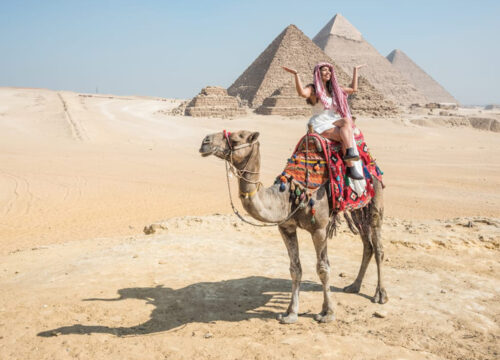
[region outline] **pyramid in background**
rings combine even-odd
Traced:
[[[355,65],[364,64],[368,64],[360,72],[372,85],[384,95],[396,103],[403,105],[409,105],[415,103],[427,103],[427,98],[397,70],[392,64],[364,39],[361,33],[345,18],[340,14],[336,14],[319,32],[313,39],[313,42],[319,46],[328,55],[333,58],[338,65],[346,72],[350,73]]]
[[[414,62],[401,50],[395,49],[386,58],[398,69],[400,73],[422,93],[423,93],[429,102],[444,103],[457,103],[459,102],[436,81]]]
[[[300,74],[303,81],[308,81],[316,64],[322,61],[330,62],[332,60],[293,24],[284,29],[244,72],[228,89],[228,93],[233,96],[239,95],[241,99],[246,100],[253,109],[261,106],[264,99],[272,95],[275,91],[284,86],[289,85],[293,82],[293,76],[289,73],[283,70],[280,66],[285,66],[296,69]],[[347,81],[347,75],[344,73],[338,75]]]
[[[313,81],[312,73],[315,65],[319,62],[329,62],[335,66],[339,83],[343,86],[348,86],[352,78],[339,68],[331,58],[327,55],[294,25],[290,25],[272,41],[272,42],[228,89],[229,96],[238,96],[247,102],[251,108],[260,108],[257,112],[264,114],[299,115],[311,112],[305,104],[305,100],[294,94],[294,77],[289,73],[283,70],[280,66],[286,66],[298,70],[304,86]],[[382,115],[396,112],[396,106],[391,102],[385,99],[381,93],[371,87],[369,94],[364,94],[361,86],[357,97],[367,101],[357,102],[365,107],[356,110],[356,101],[353,101],[353,112],[374,113],[379,113],[382,108],[390,110]],[[370,95],[376,100],[370,101]],[[362,82],[369,87],[368,82]]]
[[[189,116],[198,117],[210,117],[233,118],[239,116],[245,115],[246,113],[245,109],[240,106],[236,98],[228,95],[226,89],[216,86],[207,86],[186,105],[184,114]]]

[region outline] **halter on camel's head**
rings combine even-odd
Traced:
[[[208,135],[205,137],[199,150],[202,156],[214,155],[227,161],[234,166],[238,164],[247,157],[247,154],[240,152],[240,150],[250,147],[253,152],[254,145],[259,143],[257,139],[259,135],[259,132],[240,131],[233,133],[224,130],[221,132]]]

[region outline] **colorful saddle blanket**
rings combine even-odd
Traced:
[[[382,182],[382,173],[370,153],[360,130],[355,128],[354,133],[355,140],[363,166],[363,170],[366,182],[365,188],[361,191],[351,184],[352,180],[346,176],[346,168],[342,158],[342,144],[331,141],[316,134],[305,135],[298,143],[292,156],[288,159],[286,167],[277,180],[283,184],[287,182],[291,183],[292,197],[295,197],[295,187],[298,187],[297,196],[301,193],[300,189],[310,192],[318,188],[322,185],[328,183],[327,188],[331,202],[332,209],[337,212],[345,210],[352,210],[360,208],[366,205],[374,195],[373,182],[373,176]],[[280,187],[283,191],[285,186]]]

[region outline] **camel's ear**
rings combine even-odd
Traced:
[[[257,140],[260,134],[259,132],[255,132],[251,134],[248,139],[249,142],[253,142]]]

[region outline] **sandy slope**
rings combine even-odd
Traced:
[[[267,359],[289,358],[310,359],[326,358],[381,359],[492,359],[499,355],[500,289],[498,253],[500,222],[482,218],[441,221],[403,221],[387,218],[384,235],[388,260],[384,262],[384,275],[390,301],[382,306],[370,302],[376,286],[376,268],[372,263],[360,295],[346,294],[338,291],[353,280],[357,272],[361,254],[361,242],[344,228],[330,244],[330,260],[332,264],[332,288],[336,303],[336,322],[320,326],[311,318],[321,308],[322,294],[315,272],[315,252],[307,234],[300,232],[302,265],[304,271],[299,322],[290,326],[279,325],[274,317],[286,309],[290,290],[287,253],[275,229],[254,229],[229,216],[175,218],[166,223],[168,231],[158,235],[95,239],[47,246],[1,257],[0,280],[3,290],[1,298],[0,352],[5,359],[62,359],[71,357],[85,359],[235,359],[244,358]],[[376,311],[384,313],[385,318],[374,317]]]
[[[305,119],[253,116],[232,120],[169,117],[159,112],[177,105],[171,100],[134,97],[93,96],[36,89],[0,88],[0,196],[2,216],[0,222],[0,252],[27,248],[33,245],[106,236],[137,234],[145,224],[173,216],[225,213],[230,211],[227,195],[223,163],[215,158],[202,159],[197,152],[204,135],[224,129],[247,129],[259,131],[263,161],[262,177],[264,184],[271,184],[304,130]],[[410,219],[428,219],[479,215],[500,217],[500,149],[496,133],[461,128],[419,127],[404,119],[360,119],[359,123],[373,152],[385,173],[387,208],[387,215]]]
[[[370,303],[376,280],[373,263],[360,296],[337,292],[355,277],[361,254],[360,241],[344,231],[331,243],[332,283],[338,305],[336,323],[319,327],[311,318],[322,302],[315,272],[313,248],[306,234],[300,236],[305,281],[301,304],[304,314],[297,325],[283,327],[274,320],[276,313],[285,309],[290,287],[287,255],[276,230],[247,228],[224,214],[230,213],[223,163],[215,158],[202,159],[197,152],[204,134],[224,130],[246,129],[260,131],[263,183],[271,183],[304,130],[305,119],[253,116],[233,120],[169,117],[162,112],[180,103],[176,100],[79,94],[38,89],[0,88],[0,346],[1,359],[126,358],[277,358],[281,356],[303,358],[419,358],[498,358],[500,310],[499,306],[498,253],[500,238],[500,150],[497,133],[452,127],[419,127],[409,121],[410,116],[392,119],[359,119],[359,124],[385,175],[386,225],[384,232],[389,261],[384,264],[390,302],[383,306]],[[144,225],[173,217],[165,233],[152,236],[141,235]],[[386,311],[386,319],[373,318],[374,311]]]

